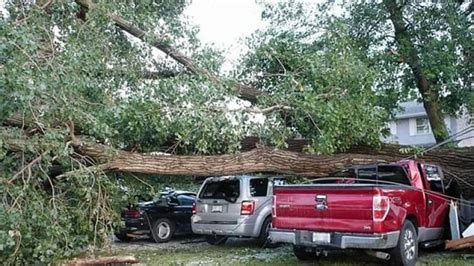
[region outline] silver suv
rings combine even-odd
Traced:
[[[212,177],[206,179],[199,191],[193,211],[193,215],[191,219],[193,233],[206,235],[207,242],[211,244],[223,244],[229,236],[242,237],[252,237],[257,238],[258,245],[265,246],[268,238],[268,230],[271,226],[272,213],[272,186],[274,177],[256,176],[251,176],[244,175],[240,176],[234,176]]]

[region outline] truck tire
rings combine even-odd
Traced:
[[[299,260],[305,261],[312,260],[316,260],[318,257],[315,251],[307,251],[306,247],[304,246],[293,245],[293,250],[294,254],[298,259]]]
[[[269,230],[271,227],[272,217],[267,217],[262,224],[259,236],[258,237],[256,240],[258,246],[262,248],[269,246],[269,240],[268,238]]]
[[[211,235],[207,236],[206,237],[206,242],[211,245],[224,245],[228,238],[229,237],[224,236]]]
[[[175,224],[170,219],[162,218],[155,221],[152,226],[152,231],[151,229],[152,236],[155,241],[155,242],[160,243],[168,242],[173,236],[175,231]]]
[[[391,259],[390,258],[391,265],[415,266],[418,254],[418,245],[416,229],[411,221],[407,220],[403,225],[400,233],[398,241],[397,246],[390,251]]]

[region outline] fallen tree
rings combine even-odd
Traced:
[[[262,172],[270,172],[312,177],[324,176],[352,165],[386,162],[391,162],[415,157],[426,162],[440,165],[445,169],[447,176],[456,178],[461,188],[468,196],[472,195],[474,184],[474,147],[458,148],[440,148],[415,156],[402,152],[403,145],[384,145],[378,148],[362,147],[355,147],[347,152],[330,155],[315,155],[263,146],[254,143],[255,147],[253,149],[234,154],[214,155],[182,155],[141,153],[118,150],[106,145],[89,141],[84,137],[77,137],[72,133],[70,143],[78,153],[91,159],[95,164],[88,170],[140,173],[145,174],[164,175],[210,176]],[[11,150],[19,151],[24,149],[24,139],[29,138],[25,134],[20,138],[18,134],[12,135],[8,128],[0,128],[0,133]],[[303,140],[289,141],[295,145],[289,148],[295,150],[302,147]],[[246,148],[251,147],[250,142],[256,138],[248,138]],[[60,176],[75,174],[75,171],[64,173]]]
[[[330,34],[315,46],[293,40],[284,41],[279,49],[259,50],[256,60],[240,69],[248,74],[238,78],[255,85],[258,90],[218,76],[220,52],[199,45],[194,31],[180,17],[186,1],[154,1],[153,8],[140,2],[80,1],[71,2],[45,0],[24,4],[20,10],[14,1],[4,4],[9,16],[5,18],[2,30],[7,40],[1,48],[7,59],[1,62],[2,84],[0,91],[0,136],[0,260],[8,264],[38,264],[52,263],[106,243],[123,206],[135,200],[123,189],[154,193],[147,181],[166,175],[177,176],[202,176],[262,172],[273,172],[310,177],[321,176],[353,164],[394,161],[408,157],[411,153],[402,153],[399,146],[384,146],[377,148],[353,147],[357,145],[377,146],[388,116],[373,89],[379,75],[378,67],[359,59],[357,51],[345,45],[344,39]],[[442,165],[465,185],[466,191],[472,191],[473,149],[439,149],[424,154],[418,158]],[[235,96],[253,102],[253,106],[229,108]],[[156,48],[164,52],[168,57],[151,60]],[[251,123],[253,115],[265,116],[265,123]],[[245,135],[255,134],[264,139],[247,138],[240,144]],[[299,135],[309,141],[287,140]],[[144,42],[131,42],[130,35]],[[283,150],[270,146],[285,147],[289,149]]]

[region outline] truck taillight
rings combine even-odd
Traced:
[[[196,208],[196,204],[197,203],[193,202],[192,207],[192,214],[196,214],[197,213]]]
[[[272,217],[275,218],[276,216],[276,197],[274,194],[272,202]]]
[[[378,195],[374,195],[373,200],[373,221],[378,222],[384,221],[387,216],[390,209],[390,201],[389,197],[385,196]]]
[[[254,213],[255,203],[254,201],[242,201],[241,206],[241,215],[252,215]]]

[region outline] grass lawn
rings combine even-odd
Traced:
[[[157,244],[146,241],[141,241],[129,243],[115,243],[107,255],[134,255],[141,261],[142,265],[259,265],[314,265],[317,261],[309,262],[300,262],[293,255],[291,247],[287,246],[282,246],[270,249],[261,249],[257,247],[249,240],[237,240],[231,240],[223,246],[211,246],[206,243],[197,241],[191,241],[192,243],[185,243],[188,241],[179,240],[164,244]],[[474,256],[471,249],[471,255],[469,251],[459,252],[432,252],[422,251],[420,255],[418,265],[453,265],[457,266],[470,265],[474,265]],[[350,251],[344,252],[329,252],[328,257],[323,257],[318,261],[320,265],[383,265],[387,264],[386,262],[370,256],[362,252]]]

